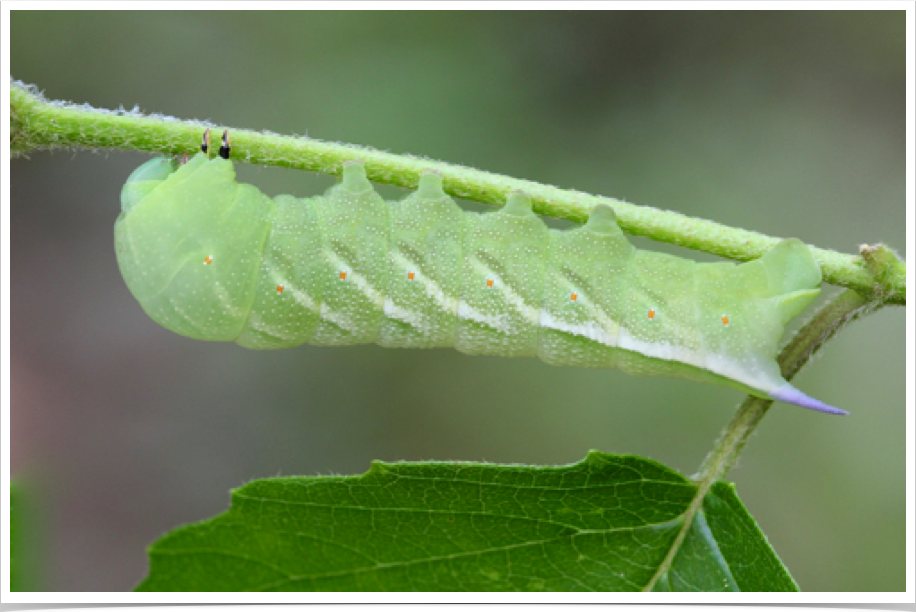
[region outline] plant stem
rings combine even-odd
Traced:
[[[630,233],[740,261],[757,259],[779,242],[779,238],[657,209],[450,164],[337,143],[229,128],[234,159],[249,163],[287,167],[340,176],[344,161],[363,159],[370,181],[415,189],[422,169],[436,169],[442,174],[444,190],[451,195],[487,204],[502,205],[512,190],[523,190],[532,197],[536,213],[583,223],[596,203],[605,203],[615,209],[621,228]],[[140,150],[173,155],[197,151],[205,127],[219,134],[225,127],[159,116],[146,116],[134,111],[110,111],[46,100],[34,88],[14,81],[11,85],[11,149],[16,156],[38,149],[72,148]],[[877,275],[861,257],[810,246],[811,253],[820,265],[826,281],[890,303],[906,305],[905,265],[894,255],[894,264],[885,266],[883,274]]]
[[[666,557],[651,581],[644,590],[651,591],[657,582],[671,566],[708,492],[715,483],[725,477],[734,464],[755,429],[772,405],[773,401],[748,395],[720,436],[703,462],[697,474],[692,477],[697,486],[697,491],[691,503],[682,517],[683,524]],[[837,333],[854,320],[883,306],[881,302],[867,300],[854,291],[848,289],[823,306],[791,339],[779,354],[778,360],[784,379],[791,380],[819,349]]]
[[[863,315],[878,309],[882,304],[867,300],[853,290],[847,290],[826,304],[790,339],[777,358],[783,377],[790,381],[819,349],[846,325]],[[694,479],[701,485],[708,484],[707,489],[716,481],[724,478],[733,465],[756,427],[772,405],[773,401],[752,396],[748,396],[721,434],[713,449],[704,461]]]

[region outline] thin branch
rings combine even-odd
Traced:
[[[421,170],[433,168],[442,173],[444,190],[453,196],[487,204],[502,205],[512,190],[522,190],[531,195],[537,214],[583,222],[595,203],[612,205],[621,226],[626,232],[740,261],[757,259],[773,247],[779,238],[652,208],[436,161],[324,141],[230,128],[234,159],[249,163],[293,168],[340,176],[344,161],[363,159],[370,181],[416,189]],[[219,132],[226,127],[162,116],[145,116],[137,111],[110,111],[44,99],[34,86],[11,82],[11,151],[20,156],[37,149],[73,148],[139,150],[172,155],[196,151],[205,126]],[[811,253],[820,264],[825,281],[851,289],[882,302],[906,305],[905,265],[897,258],[879,275],[861,257],[810,246]]]

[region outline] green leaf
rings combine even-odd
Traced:
[[[549,467],[463,463],[376,463],[363,476],[278,478],[254,481],[233,492],[231,510],[210,520],[180,528],[158,540],[150,549],[150,574],[138,587],[138,591],[284,590],[355,591],[594,591],[642,590],[653,583],[658,591],[796,591],[797,587],[728,483],[717,483],[703,501],[679,547],[676,542],[697,491],[696,485],[671,469],[644,458],[590,452],[586,460],[569,466]]]

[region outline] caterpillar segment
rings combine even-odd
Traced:
[[[534,212],[528,195],[514,191],[501,210],[484,214],[466,213],[443,191],[441,176],[432,171],[422,173],[417,190],[401,201],[386,201],[374,191],[361,162],[346,163],[341,182],[322,195],[306,198],[281,195],[271,199],[249,184],[237,184],[225,132],[219,158],[208,159],[209,132],[205,133],[202,152],[182,165],[157,157],[132,173],[122,191],[122,212],[115,225],[116,253],[126,284],[147,313],[162,326],[195,339],[233,341],[252,349],[287,348],[307,343],[326,346],[374,343],[393,348],[453,347],[466,354],[540,358],[549,364],[620,369],[630,374],[674,376],[730,386],[754,395],[834,414],[847,413],[805,395],[782,378],[775,357],[785,324],[810,304],[818,294],[822,272],[802,242],[787,238],[758,260],[742,264],[704,263],[635,248],[622,233],[610,206],[596,205],[585,225],[567,232],[549,229]]]

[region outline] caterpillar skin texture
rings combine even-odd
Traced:
[[[346,164],[341,182],[322,195],[301,199],[286,195],[269,198],[252,185],[236,183],[232,162],[199,154],[182,166],[164,158],[152,159],[133,172],[122,190],[122,212],[114,228],[119,267],[131,292],[154,321],[180,334],[198,339],[234,341],[247,348],[284,348],[303,344],[350,345],[374,342],[382,346],[412,348],[453,347],[469,355],[536,356],[550,364],[619,369],[631,374],[675,376],[727,385],[760,396],[840,415],[845,412],[802,394],[783,379],[775,358],[785,323],[805,309],[818,294],[822,272],[804,244],[791,238],[780,243],[760,259],[743,264],[701,263],[633,247],[618,227],[612,208],[598,204],[583,227],[565,231],[550,230],[532,210],[529,196],[514,192],[503,209],[486,215],[464,212],[443,191],[439,174],[422,173],[417,191],[400,201],[386,202],[375,192],[360,163]]]

